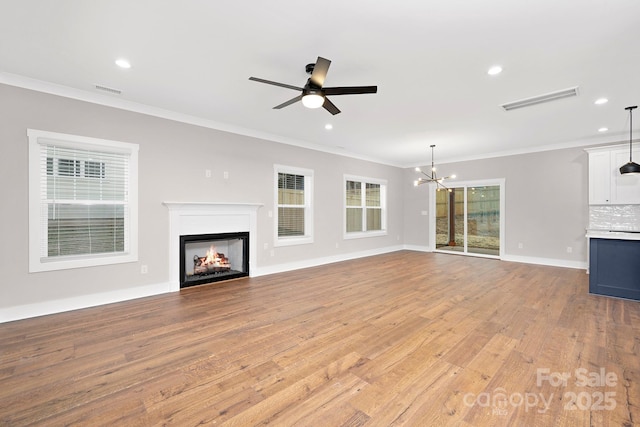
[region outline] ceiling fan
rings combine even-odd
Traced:
[[[318,57],[316,63],[307,64],[305,70],[310,75],[304,87],[299,87],[267,80],[255,77],[250,77],[249,80],[255,81],[299,91],[301,94],[279,105],[272,108],[277,109],[281,109],[294,103],[300,101],[308,108],[317,108],[322,107],[334,115],[341,112],[326,96],[377,93],[377,86],[361,86],[339,87],[323,87],[324,83],[331,61],[322,57]]]

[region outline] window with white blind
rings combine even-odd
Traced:
[[[274,245],[279,246],[313,243],[313,221],[312,202],[313,170],[278,165],[274,166],[275,178],[276,206],[277,206],[275,222],[276,226]]]
[[[29,145],[29,272],[35,272],[137,261],[137,170],[138,146],[134,144],[28,129]]]
[[[344,194],[345,206],[344,210],[345,238],[353,238],[386,235],[386,181],[370,178],[345,175],[344,180]]]

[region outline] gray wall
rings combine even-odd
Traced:
[[[398,168],[229,133],[0,84],[0,142],[2,149],[0,162],[2,209],[0,257],[2,276],[0,284],[0,308],[26,305],[148,286],[169,281],[168,255],[169,215],[162,201],[264,203],[258,214],[258,268],[312,260],[330,256],[356,254],[400,245],[403,232],[403,189],[404,171]],[[28,273],[28,157],[27,128],[121,141],[139,144],[139,262],[52,272]],[[314,170],[314,244],[273,248],[274,223],[267,213],[274,210],[273,167],[275,163]],[[388,180],[388,236],[348,240],[342,239],[343,173]],[[148,274],[142,275],[139,268],[143,264],[148,265]],[[212,178],[205,178],[205,169],[212,169]],[[223,171],[229,172],[229,180],[223,180]]]
[[[169,281],[168,212],[162,201],[197,201],[261,203],[265,206],[258,211],[258,269],[310,262],[331,256],[350,257],[369,252],[389,250],[399,246],[427,248],[428,244],[428,217],[420,214],[428,209],[428,190],[427,186],[413,187],[414,171],[267,141],[0,84],[0,142],[2,149],[0,168],[2,207],[0,258],[0,308],[49,303],[56,300],[77,299],[84,296],[144,288]],[[139,144],[139,262],[109,266],[28,274],[28,183],[27,128],[116,140]],[[587,155],[581,148],[574,148],[530,154],[438,165],[440,175],[457,174],[460,181],[496,178],[506,178],[506,259],[536,262],[552,261],[562,265],[586,264],[586,241],[584,237],[588,214]],[[315,173],[314,192],[314,244],[273,248],[273,219],[267,213],[274,210],[273,163],[312,169]],[[349,240],[342,239],[343,173],[388,180],[388,236]],[[148,265],[148,274],[140,274],[141,264]],[[205,178],[205,169],[212,169],[212,178]],[[229,172],[229,180],[223,180],[223,171]]]
[[[546,263],[551,260],[559,265],[580,266],[586,263],[587,257],[585,233],[588,223],[588,157],[583,148],[573,148],[527,154],[437,165],[439,176],[457,175],[456,180],[448,181],[447,185],[454,186],[456,181],[469,181],[499,178],[505,178],[505,220],[505,259]],[[428,246],[428,217],[421,215],[421,211],[428,209],[428,189],[426,185],[414,188],[410,183],[419,175],[409,168],[405,172],[405,245]],[[567,247],[571,247],[573,252],[567,253]],[[524,245],[520,250],[518,243]]]

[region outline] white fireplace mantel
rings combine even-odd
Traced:
[[[229,203],[207,202],[162,202],[169,209],[169,257],[170,291],[179,291],[180,287],[179,266],[179,249],[180,235],[225,233],[232,232],[249,232],[249,276],[256,266],[257,246],[257,210],[264,205],[256,203]]]

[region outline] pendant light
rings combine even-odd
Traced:
[[[427,174],[418,167],[415,168],[415,171],[421,173],[427,177],[426,179],[421,177],[414,181],[414,186],[418,186],[425,183],[436,183],[436,188],[439,192],[441,188],[450,192],[452,192],[452,190],[445,186],[443,183],[445,179],[454,178],[457,176],[453,175],[446,177],[438,178],[436,174],[436,169],[434,165],[434,151],[435,145],[430,145],[431,149],[431,155],[432,159],[431,164],[431,173]]]
[[[636,106],[629,106],[624,109],[629,111],[630,127],[630,138],[629,145],[630,145],[629,149],[630,153],[629,158],[629,162],[619,168],[621,174],[640,174],[640,165],[632,161],[632,111],[638,107]]]

